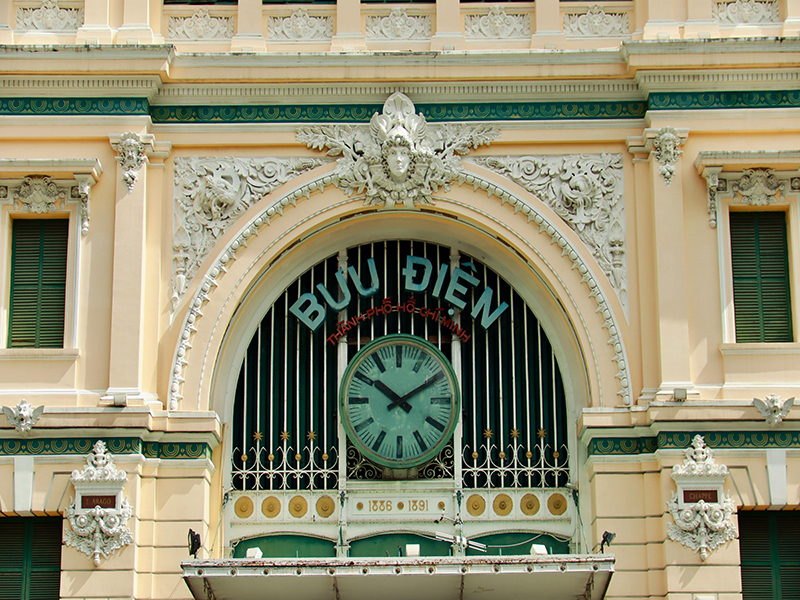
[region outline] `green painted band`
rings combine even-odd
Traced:
[[[684,449],[689,447],[694,436],[699,434],[703,436],[707,445],[712,448],[732,449],[737,448],[747,449],[800,447],[800,431],[763,432],[674,432],[660,433],[657,437],[621,438],[595,438],[590,441],[590,455],[632,455],[652,453],[660,449]]]
[[[149,115],[149,102],[144,98],[0,98],[0,115],[55,115],[59,116],[82,115]]]
[[[100,438],[105,442],[110,454],[141,454],[148,458],[171,459],[187,459],[210,458],[211,454],[211,448],[207,443],[165,442],[144,442],[138,438]],[[54,439],[0,439],[0,456],[29,455],[85,455],[92,451],[96,438],[58,438]]]
[[[675,109],[687,110],[717,109],[766,108],[796,107],[800,106],[800,90],[790,90],[782,91],[774,90],[772,91],[736,91],[714,92],[685,92],[651,93],[649,97],[649,110]]]

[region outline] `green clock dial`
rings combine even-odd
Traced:
[[[456,425],[460,408],[459,388],[453,369],[443,354],[433,345],[417,337],[400,334],[380,338],[362,348],[347,367],[342,381],[340,393],[340,411],[346,433],[355,446],[368,458],[381,465],[394,468],[406,468],[424,463],[440,452],[450,438]]]

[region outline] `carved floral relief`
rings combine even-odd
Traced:
[[[60,8],[57,0],[43,0],[42,6],[35,9],[18,7],[16,24],[17,30],[64,31],[75,31],[84,24],[84,8]]]
[[[530,14],[507,14],[504,8],[499,5],[493,5],[487,15],[465,15],[465,36],[469,39],[495,39],[526,38],[531,36]]]
[[[431,17],[426,15],[420,16],[409,16],[404,8],[393,8],[389,16],[366,16],[366,37],[371,39],[402,40],[427,39],[431,37],[432,23]]]
[[[11,202],[16,210],[40,214],[44,214],[59,210],[64,210],[64,205],[68,203],[76,203],[80,205],[79,214],[82,236],[88,233],[90,216],[89,207],[91,185],[90,180],[79,176],[77,182],[73,181],[56,180],[49,176],[37,175],[31,175],[6,185],[0,186],[0,204],[4,201]]]
[[[234,36],[234,17],[212,17],[207,8],[198,8],[190,17],[180,16],[168,17],[168,39],[202,40],[217,39],[228,39]]]
[[[600,5],[593,4],[586,13],[564,13],[563,18],[563,30],[566,35],[607,37],[616,36],[626,36],[630,35],[628,13],[606,13]]]
[[[269,17],[267,39],[274,40],[304,41],[311,40],[329,40],[333,34],[333,19],[329,16],[310,17],[305,8],[297,7],[290,17]]]
[[[757,0],[736,0],[732,2],[712,2],[712,16],[714,20],[722,24],[742,24],[775,23],[780,22],[779,3],[774,0],[761,1]]]

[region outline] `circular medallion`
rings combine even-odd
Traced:
[[[433,345],[418,337],[404,334],[395,334],[378,338],[361,349],[350,362],[344,374],[340,390],[340,411],[344,428],[350,440],[365,457],[385,467],[401,469],[423,464],[437,455],[451,438],[458,419],[460,408],[460,395],[456,376],[447,358]]]
[[[235,513],[238,517],[244,519],[249,517],[252,515],[254,508],[253,500],[246,496],[238,498],[234,506]]]
[[[562,494],[558,493],[554,493],[549,497],[548,502],[548,508],[552,515],[561,515],[566,511],[567,507],[567,503],[566,499]]]
[[[521,510],[525,515],[530,516],[535,515],[539,511],[540,507],[540,502],[537,496],[533,494],[525,494],[521,500],[520,506]]]
[[[467,500],[467,508],[469,513],[473,516],[480,516],[485,510],[486,503],[483,497],[476,494],[472,494]]]
[[[262,501],[261,510],[264,515],[269,518],[273,518],[277,516],[280,512],[281,508],[281,504],[279,499],[273,496],[271,496],[266,498]]]
[[[289,511],[291,515],[297,518],[304,516],[307,512],[308,508],[308,504],[306,499],[301,496],[294,496],[289,502]]]
[[[335,505],[334,501],[331,497],[327,496],[323,496],[318,499],[316,505],[317,513],[322,517],[328,517],[333,513],[335,509]]]
[[[500,494],[496,496],[493,502],[493,506],[494,512],[500,516],[504,516],[508,515],[511,511],[513,507],[513,503],[511,498],[506,494]]]

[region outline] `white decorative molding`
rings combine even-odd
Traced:
[[[24,434],[28,433],[44,412],[44,405],[35,408],[24,399],[13,408],[8,406],[3,406],[3,411],[10,424],[14,426],[16,430]]]
[[[123,173],[122,178],[127,188],[129,194],[132,192],[138,179],[138,173],[146,160],[145,145],[137,134],[130,132],[126,132],[120,137],[118,141],[112,141],[112,146],[118,154],[116,158],[123,169]]]
[[[779,1],[775,0],[760,1],[756,0],[736,0],[732,2],[712,2],[712,17],[716,22],[728,25],[766,23],[780,23]]]
[[[601,153],[597,154],[503,157],[481,157],[470,160],[505,176],[535,195],[560,216],[588,247],[616,291],[623,307],[627,310],[627,279],[623,168],[622,155]]]
[[[59,8],[57,0],[43,0],[41,7],[37,8],[29,8],[17,7],[16,29],[24,31],[29,30],[52,31],[76,31],[84,24],[84,8]]]
[[[432,20],[429,15],[415,16],[409,16],[404,8],[397,7],[392,9],[389,16],[366,16],[366,38],[376,40],[421,40],[431,38]]]
[[[507,14],[502,6],[494,4],[486,15],[465,15],[465,38],[470,39],[497,39],[526,38],[531,37],[530,14]]]
[[[79,214],[81,225],[81,235],[88,234],[90,214],[89,207],[91,186],[97,181],[92,174],[74,174],[75,180],[62,180],[42,175],[30,175],[18,180],[0,180],[0,203],[10,203],[17,210],[39,214],[43,214],[64,209],[65,204],[72,203],[80,204]]]
[[[339,156],[337,167],[333,174],[335,184],[349,195],[356,193],[365,195],[365,204],[388,207],[413,207],[418,204],[433,204],[432,195],[440,189],[447,191],[454,180],[464,181],[461,156],[468,154],[471,149],[490,142],[499,136],[499,130],[495,126],[486,124],[478,125],[452,124],[429,125],[423,115],[416,114],[415,106],[407,96],[397,91],[385,101],[382,114],[375,113],[368,126],[316,126],[299,128],[297,139],[316,149],[328,148],[328,156]]]
[[[234,18],[222,16],[218,17],[212,17],[207,8],[199,8],[190,16],[170,16],[168,22],[168,39],[202,40],[217,39],[227,39],[232,38],[235,32]]]
[[[227,264],[238,259],[237,254],[246,244],[250,237],[259,234],[259,230],[270,225],[273,220],[283,215],[283,209],[300,201],[336,182],[335,174],[325,174],[308,181],[294,190],[276,199],[251,218],[224,247],[209,266],[202,283],[194,294],[183,322],[171,365],[168,401],[168,409],[174,411],[179,409],[179,404],[183,399],[184,370],[189,363],[193,337],[198,329],[198,322],[204,317],[203,308],[219,285],[217,280],[225,275]],[[569,261],[597,306],[597,312],[604,321],[602,327],[607,333],[607,342],[614,352],[613,361],[618,369],[615,375],[619,386],[616,392],[626,406],[632,403],[631,378],[624,339],[621,334],[619,324],[602,287],[595,278],[590,267],[584,260],[569,238],[561,234],[558,227],[541,214],[536,207],[496,183],[477,174],[467,173],[458,182],[473,186],[475,190],[484,190],[489,197],[495,196],[501,204],[508,204],[515,212],[520,213],[535,227],[539,234],[547,236],[549,243],[558,245],[562,250],[562,257]],[[201,361],[206,360],[201,352],[196,360]],[[602,384],[598,392],[603,395]]]
[[[256,202],[281,185],[299,175],[324,163],[320,158],[225,158],[179,157],[175,159],[174,190],[175,229],[173,239],[173,258],[172,301],[174,310],[200,265],[216,242],[237,219]]]
[[[794,397],[783,400],[780,395],[770,394],[763,400],[754,397],[754,405],[765,418],[767,424],[772,427],[778,425],[787,416],[795,401]]]
[[[683,152],[680,148],[683,141],[674,128],[670,127],[665,127],[658,131],[653,141],[653,146],[655,153],[655,159],[661,166],[659,170],[667,186],[669,187],[674,176],[675,170],[675,166]]]
[[[714,459],[712,450],[706,446],[703,436],[696,435],[690,447],[684,450],[685,458],[682,465],[674,465],[671,476],[676,483],[678,490],[667,504],[675,522],[668,525],[668,537],[700,554],[701,560],[705,561],[711,553],[724,543],[736,538],[738,532],[730,519],[736,507],[729,495],[724,493],[723,485],[729,471],[725,465],[718,465]],[[693,496],[702,497],[714,497],[717,501],[707,501],[701,498],[695,502],[687,500]]]
[[[628,13],[606,13],[599,4],[594,4],[584,13],[569,12],[563,14],[563,30],[566,35],[577,36],[611,37],[630,36]]]
[[[272,40],[304,41],[311,40],[331,40],[333,33],[333,19],[329,16],[311,17],[305,8],[297,7],[289,17],[269,17],[267,39]]]
[[[789,180],[780,180],[772,169],[747,169],[742,172],[740,177],[730,182],[734,194],[738,194],[739,201],[743,204],[753,206],[764,206],[778,202],[778,193],[785,191]]]
[[[126,498],[122,498],[122,491],[127,481],[127,474],[115,467],[112,455],[108,451],[103,441],[96,441],[92,452],[87,455],[83,471],[74,470],[69,481],[75,486],[76,495],[65,512],[71,528],[64,531],[64,543],[93,558],[94,565],[99,566],[102,557],[107,559],[113,552],[133,542],[132,534],[126,523],[132,514],[132,508]]]

